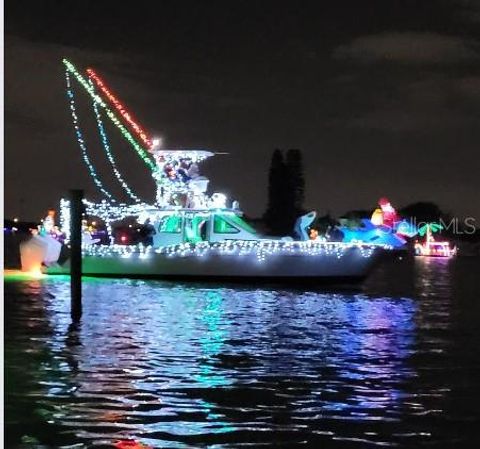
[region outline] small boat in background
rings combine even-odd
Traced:
[[[456,246],[451,246],[450,241],[437,241],[433,236],[433,232],[437,232],[443,229],[442,225],[437,223],[427,223],[419,229],[419,235],[425,235],[425,240],[423,243],[416,241],[414,247],[416,256],[437,257],[449,258],[455,256],[457,252]]]

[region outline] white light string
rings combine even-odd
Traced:
[[[73,89],[68,71],[65,71],[66,84],[67,88],[67,96],[69,100],[72,119],[78,143],[82,153],[82,157],[96,186],[110,201],[115,202],[113,195],[105,188],[88,156],[87,149],[83,135],[78,123],[78,117],[76,112],[76,108]]]

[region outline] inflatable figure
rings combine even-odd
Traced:
[[[55,211],[54,209],[50,209],[49,208],[48,213],[43,222],[43,230],[46,234],[50,234],[53,233],[55,225]]]
[[[307,229],[316,218],[316,212],[312,211],[300,217],[296,220],[294,228],[294,232],[295,236],[301,240],[309,240],[309,234],[307,234]],[[317,234],[318,237],[318,231]]]
[[[410,238],[415,236],[418,232],[416,226],[412,223],[406,220],[402,220],[402,221],[395,223],[395,224],[394,228],[397,234],[403,237],[408,237]]]
[[[356,242],[375,243],[389,245],[395,248],[399,248],[405,245],[406,240],[394,233],[392,228],[384,225],[376,226],[368,219],[361,219],[362,227],[352,229],[345,226],[341,227],[344,236],[343,239],[344,242]]]
[[[36,233],[34,233],[30,239],[21,243],[20,246],[20,252],[22,271],[32,271],[39,270],[42,264],[49,265],[57,262],[60,255],[61,247],[61,243],[60,243],[48,234],[43,236]]]
[[[382,209],[378,208],[376,208],[373,213],[371,217],[371,221],[375,226],[379,226],[384,224],[383,217],[383,213]]]
[[[393,228],[395,224],[398,220],[398,216],[396,211],[393,207],[388,199],[382,196],[379,201],[379,205],[382,211],[383,215],[383,224],[392,228]]]

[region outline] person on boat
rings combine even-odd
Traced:
[[[194,163],[191,163],[188,169],[188,176],[192,179],[198,178],[200,175],[198,164]]]
[[[325,236],[328,241],[335,242],[339,242],[343,241],[344,235],[344,233],[335,225],[329,225],[325,234]]]
[[[151,220],[148,217],[143,226],[145,236],[142,243],[146,246],[152,246],[153,244],[153,237],[156,233],[155,227],[151,224]]]
[[[318,240],[319,240],[319,232],[315,228],[311,228],[309,232],[309,239],[313,241]]]
[[[170,181],[176,181],[177,179],[177,174],[175,168],[172,164],[166,164],[164,167],[164,172],[167,177]]]
[[[165,157],[161,154],[156,154],[155,157],[155,159],[157,163],[157,165],[161,166],[165,164]]]
[[[188,159],[181,159],[180,162],[180,166],[177,171],[177,174],[181,182],[186,183],[192,178],[189,175],[189,170],[191,166],[191,161]]]

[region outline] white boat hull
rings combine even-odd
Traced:
[[[376,248],[366,257],[359,249],[352,246],[340,257],[334,254],[307,255],[303,254],[272,254],[262,261],[254,254],[240,255],[236,254],[180,255],[170,255],[155,253],[144,255],[134,253],[127,256],[111,255],[104,256],[88,255],[83,257],[82,271],[85,276],[128,277],[170,279],[181,278],[201,280],[212,279],[238,281],[274,281],[301,282],[305,281],[332,282],[359,282],[367,276],[384,249]],[[69,265],[68,261],[63,265],[56,264],[45,269],[47,274],[69,274]]]

